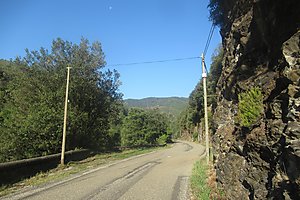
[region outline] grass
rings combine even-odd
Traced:
[[[57,168],[50,170],[46,172],[42,172],[32,177],[11,185],[0,186],[0,197],[10,194],[24,188],[26,188],[34,186],[38,186],[58,181],[60,181],[69,177],[72,175],[82,173],[105,164],[111,163],[111,162],[128,158],[134,156],[152,152],[153,151],[161,149],[167,147],[153,147],[153,148],[126,150],[121,152],[113,153],[108,153],[98,154],[94,156],[78,162],[71,162],[64,166],[58,166]]]
[[[208,174],[209,166],[206,164],[205,159],[201,159],[200,161],[197,161],[194,165],[192,173],[190,180],[193,197],[200,200],[209,200],[210,198],[210,196],[211,190],[208,184]]]
[[[214,199],[221,200],[225,200],[227,199],[225,193],[222,189],[217,187],[216,177],[216,173],[212,165],[210,165],[206,164],[206,160],[207,159],[203,158],[201,160],[197,161],[194,165],[192,173],[190,180],[190,182],[192,193],[192,199],[205,200]]]

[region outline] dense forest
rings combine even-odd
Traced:
[[[28,158],[60,152],[62,135],[63,115],[66,81],[66,67],[71,67],[70,85],[68,103],[68,116],[66,149],[87,148],[99,151],[108,150],[116,146],[123,145],[129,146],[164,143],[170,138],[168,131],[169,124],[166,115],[152,111],[146,111],[134,109],[126,109],[123,104],[122,95],[119,91],[120,76],[117,71],[104,70],[105,65],[104,54],[99,41],[90,44],[88,40],[83,38],[79,44],[74,44],[59,38],[53,41],[50,52],[43,47],[38,51],[30,51],[26,48],[26,56],[9,61],[0,60],[0,162]]]

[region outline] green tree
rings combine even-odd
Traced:
[[[207,89],[208,95],[210,95],[208,99],[208,105],[212,105],[213,112],[216,107],[216,98],[217,84],[222,72],[222,61],[224,54],[223,49],[221,45],[219,45],[215,50],[212,56],[211,61],[210,70],[209,74],[207,78]]]
[[[128,113],[128,110],[123,106],[123,102],[120,101],[120,103],[114,105],[118,108],[114,109],[117,112],[112,113],[111,118],[110,116],[110,121],[109,138],[108,145],[110,149],[114,149],[112,148],[121,146],[121,133],[123,124],[123,120]]]
[[[152,145],[157,144],[158,140],[162,135],[166,135],[164,139],[169,140],[170,136],[168,132],[168,121],[166,115],[160,113],[154,110],[146,110],[135,108],[129,110],[128,116],[125,117],[123,123],[121,139],[123,146],[135,146]]]
[[[212,21],[214,25],[220,25],[218,26],[223,27],[225,19],[224,13],[225,13],[224,9],[226,4],[225,4],[224,0],[210,0],[208,6],[209,11],[210,13],[210,17],[209,17],[211,21]]]
[[[26,158],[58,152],[61,146],[61,139],[63,112],[65,91],[66,67],[71,66],[71,74],[69,96],[69,109],[67,137],[67,149],[82,148],[91,148],[99,150],[108,148],[110,144],[109,132],[111,119],[121,108],[120,104],[122,96],[118,91],[119,83],[119,74],[115,71],[102,71],[105,65],[104,56],[100,42],[95,42],[90,45],[89,41],[83,38],[78,45],[58,38],[52,42],[51,52],[43,48],[38,51],[30,51],[26,48],[26,56],[23,58],[18,58],[13,62],[7,62],[5,65],[0,63],[1,83],[4,82],[0,89],[1,110],[0,114],[1,126],[1,131],[0,135],[1,141],[1,161],[16,159]]]

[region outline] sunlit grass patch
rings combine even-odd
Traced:
[[[193,195],[196,199],[203,200],[209,200],[211,190],[210,189],[208,185],[208,174],[209,166],[205,163],[205,159],[203,159],[201,160],[196,162],[194,165],[191,177],[190,179],[191,187]]]

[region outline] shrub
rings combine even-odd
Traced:
[[[248,127],[248,128],[255,123],[256,123],[262,114],[263,110],[263,96],[260,88],[258,87],[254,87],[249,90],[245,92],[240,93],[238,96],[239,103],[238,104],[238,119],[241,126]]]
[[[168,141],[168,135],[166,134],[161,135],[159,138],[156,139],[157,144],[162,145],[166,145]]]
[[[121,131],[121,146],[136,146],[153,145],[157,144],[157,139],[163,136],[160,140],[164,139],[166,142],[169,138],[169,135],[167,134],[168,124],[167,116],[157,111],[153,110],[146,110],[135,108],[129,110],[128,116],[124,118]]]
[[[195,131],[193,133],[193,141],[197,141],[198,137],[198,133],[199,132]]]

